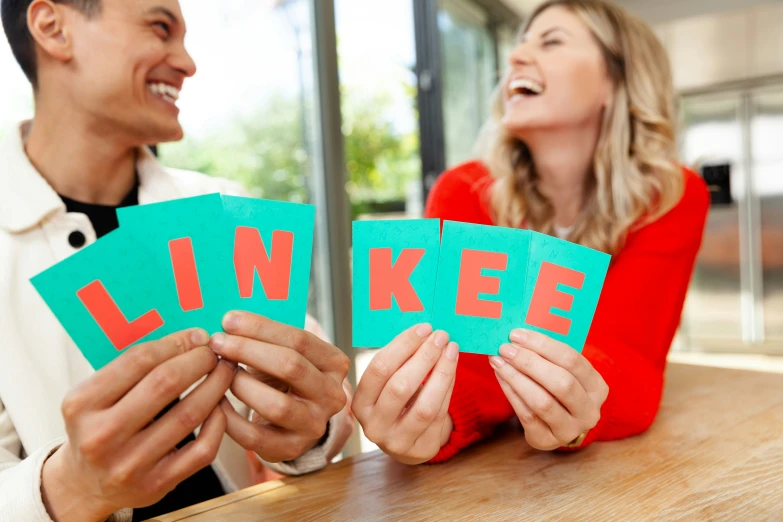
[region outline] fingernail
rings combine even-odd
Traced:
[[[194,329],[190,334],[190,338],[192,343],[198,346],[203,346],[207,343],[209,339],[209,335],[205,330],[201,329]]]
[[[416,334],[419,336],[423,338],[428,336],[432,331],[432,327],[431,325],[427,323],[423,323],[423,324],[418,325],[415,330]]]
[[[511,332],[509,337],[512,342],[523,344],[529,339],[529,335],[527,331],[522,329],[516,329]]]
[[[499,348],[500,355],[504,358],[509,360],[514,358],[517,355],[518,351],[513,345],[508,344],[504,344]]]
[[[457,359],[459,351],[459,347],[457,343],[453,342],[450,342],[446,350],[446,358],[449,360],[454,361]]]
[[[435,335],[433,342],[437,348],[441,348],[445,347],[448,342],[449,338],[448,334],[443,331],[438,331]]]
[[[209,342],[209,347],[218,354],[225,346],[227,336],[222,333],[215,333],[211,338]]]
[[[234,312],[228,312],[224,317],[222,323],[223,328],[227,331],[237,329],[240,325],[241,319],[239,314]]]
[[[505,361],[501,358],[496,356],[490,356],[489,359],[490,364],[494,367],[494,368],[499,369],[505,365]]]

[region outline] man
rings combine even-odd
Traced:
[[[0,147],[0,456],[0,521],[143,520],[250,485],[247,449],[276,471],[293,474],[318,470],[339,452],[353,429],[343,385],[349,360],[336,348],[315,335],[247,313],[233,312],[224,317],[224,333],[212,336],[197,328],[133,347],[106,367],[95,373],[29,283],[30,278],[118,227],[115,208],[215,192],[241,193],[239,186],[194,173],[168,171],[160,166],[145,145],[181,139],[176,101],[185,79],[197,71],[184,46],[185,24],[177,0],[2,0],[2,22],[11,48],[35,90],[35,118],[10,131]]]

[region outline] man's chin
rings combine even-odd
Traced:
[[[178,125],[174,126],[161,127],[154,129],[149,129],[150,133],[146,133],[145,145],[153,145],[162,143],[175,142],[182,140],[184,136],[184,132],[181,126]]]

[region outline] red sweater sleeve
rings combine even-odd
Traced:
[[[610,391],[598,424],[586,437],[583,446],[595,441],[618,439],[645,431],[651,424],[658,410],[661,394],[666,357],[679,321],[696,254],[701,242],[708,205],[708,195],[702,179],[685,170],[685,192],[679,204],[663,217],[631,234],[623,248],[612,260],[583,353],[608,384]],[[486,356],[461,353],[454,390],[449,410],[454,426],[450,439],[431,462],[447,460],[464,448],[490,435],[498,425],[515,415],[502,391]],[[465,182],[466,175],[449,174],[433,188],[427,207],[426,216],[471,222],[460,212],[479,213],[487,206],[477,203],[475,192],[470,189],[477,181]],[[486,223],[490,218],[485,214],[475,221]],[[448,196],[450,201],[435,201]]]

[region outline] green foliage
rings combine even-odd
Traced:
[[[203,139],[187,139],[175,144],[161,146],[161,158],[166,165],[232,179],[241,183],[257,197],[298,202],[307,201],[310,153],[303,142],[300,107],[297,96],[278,94],[252,114],[235,120],[230,127]],[[346,166],[347,189],[355,214],[367,209],[372,202],[405,200],[405,185],[420,178],[419,144],[417,132],[401,133],[395,129],[389,113],[392,102],[385,94],[366,95],[343,87],[343,129]]]

